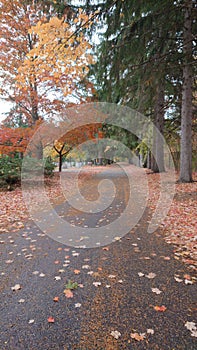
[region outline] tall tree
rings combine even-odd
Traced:
[[[145,114],[152,117],[160,131],[163,132],[164,117],[167,110],[170,115],[179,114],[179,122],[180,124],[181,97],[182,93],[182,128],[181,135],[182,140],[181,157],[181,181],[191,181],[191,175],[183,174],[189,166],[191,174],[191,145],[186,139],[191,139],[191,121],[192,105],[191,100],[192,74],[195,54],[192,50],[195,29],[190,26],[194,21],[195,1],[175,1],[165,0],[161,2],[128,0],[120,1],[107,0],[99,2],[101,23],[105,24],[105,30],[98,53],[98,62],[96,66],[96,74],[100,98],[106,101],[127,104]],[[155,154],[163,154],[162,145],[158,145]],[[163,169],[161,162],[163,156],[157,156],[160,163],[160,168]],[[158,167],[152,164],[153,170],[158,171]],[[153,143],[157,143],[156,138]],[[183,116],[187,114],[187,118]]]
[[[182,99],[181,122],[181,145],[180,168],[180,182],[192,182],[192,88],[193,84],[192,65],[191,66],[192,58],[192,42],[193,38],[192,31],[192,8],[193,0],[186,0],[184,3],[184,15],[183,38],[183,78]]]
[[[65,5],[63,10],[56,12],[50,1],[26,1],[10,0],[12,1],[0,0],[0,7],[0,93],[2,97],[12,102],[16,105],[15,112],[24,114],[29,124],[34,124],[38,119],[60,111],[65,107],[68,101],[68,97],[77,92],[78,98],[85,93],[81,86],[77,88],[78,84],[85,80],[88,70],[88,66],[92,61],[91,55],[86,51],[90,50],[90,45],[87,41],[84,34],[78,29],[88,24],[88,17],[79,10],[71,19]],[[60,10],[60,0],[56,4]]]

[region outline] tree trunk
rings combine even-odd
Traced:
[[[59,153],[59,172],[63,171],[62,170],[62,155],[63,154]]]
[[[156,128],[153,133],[153,155],[152,159],[151,170],[156,173],[165,171],[164,162],[164,144],[163,140],[159,134],[163,135],[164,131],[164,85],[162,80],[158,83],[155,102],[154,115],[154,124]]]
[[[192,0],[188,1],[185,1],[185,16],[183,32],[183,52],[184,56],[183,75],[182,101],[181,118],[181,140],[180,169],[180,173],[179,182],[192,182],[192,81],[192,68],[191,64],[192,60]]]
[[[43,145],[41,141],[42,140],[37,140],[35,144],[36,148],[35,146],[35,157],[38,159],[43,159]]]

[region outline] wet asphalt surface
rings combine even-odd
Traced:
[[[99,241],[95,248],[82,249],[63,244],[52,239],[40,230],[38,226],[33,222],[26,223],[24,229],[14,233],[1,234],[0,238],[1,258],[1,310],[0,327],[1,333],[0,350],[120,350],[125,349],[156,350],[193,350],[197,348],[196,339],[190,330],[185,326],[186,322],[197,322],[196,315],[196,286],[193,273],[174,256],[173,247],[164,242],[161,228],[151,235],[146,232],[151,213],[147,208],[137,226],[120,239],[117,231],[115,240],[106,246],[99,246]],[[75,226],[92,227],[99,226],[106,230],[105,225],[114,220],[123,212],[128,200],[128,181],[120,172],[107,172],[103,175],[96,175],[81,187],[81,192],[91,200],[95,199],[93,190],[102,177],[113,180],[117,189],[116,196],[108,210],[98,213],[87,213],[72,208],[66,202],[56,207],[57,214]],[[67,298],[64,293],[68,279],[79,284],[73,292],[73,298]],[[131,334],[136,333],[144,335],[142,340],[132,339]],[[155,311],[154,306],[166,306],[165,311]],[[117,331],[119,335],[118,339],[114,338],[112,331]],[[19,290],[11,290],[17,284],[21,285]],[[54,297],[59,297],[58,302],[53,301]],[[48,322],[49,317],[53,318],[54,322]],[[155,287],[158,294],[152,291]]]

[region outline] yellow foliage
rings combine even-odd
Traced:
[[[33,80],[39,82],[44,81],[51,85],[55,84],[56,86],[63,87],[64,95],[70,94],[76,86],[77,81],[82,80],[88,72],[88,66],[94,62],[91,54],[89,53],[91,46],[87,41],[83,33],[77,31],[75,32],[71,25],[64,21],[64,19],[60,19],[57,17],[52,17],[48,23],[40,21],[28,31],[30,35],[36,37],[37,39],[36,45],[32,48],[26,56],[26,58],[18,70],[17,81],[20,86],[26,85],[26,78],[28,75],[28,80],[33,82]],[[83,14],[81,8],[79,11],[78,17],[74,19],[74,23],[85,26],[89,18],[88,16]]]

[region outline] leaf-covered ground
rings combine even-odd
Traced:
[[[129,233],[121,237],[119,228],[115,228],[115,237],[112,243],[102,246],[103,237],[98,235],[97,242],[101,244],[84,250],[77,247],[63,244],[52,239],[33,222],[29,221],[21,230],[2,233],[0,237],[1,278],[0,295],[2,306],[0,350],[42,350],[46,349],[63,350],[169,350],[195,350],[197,331],[196,312],[196,281],[195,272],[178,260],[179,256],[174,254],[174,247],[164,241],[165,225],[150,235],[146,230],[152,213],[147,209],[138,223]],[[81,224],[83,228],[94,227],[95,223],[103,229],[104,235],[109,234],[102,224],[114,219],[113,214],[120,214],[125,207],[128,193],[127,180],[115,170],[108,172],[109,178],[114,179],[118,189],[116,198],[106,212],[88,214],[79,210],[76,216],[70,207],[70,218],[67,202],[56,206],[57,213],[77,226]],[[87,181],[89,175],[87,171],[80,179],[82,192],[86,198],[104,177],[103,173]],[[155,207],[155,199],[158,195],[159,175],[147,175],[150,186],[149,207]],[[60,203],[62,194],[57,188],[57,179],[54,178],[47,191],[56,196],[55,200]],[[67,174],[63,181],[72,182]],[[86,236],[79,239],[86,242]]]
[[[196,220],[197,200],[197,172],[193,175],[194,183],[184,184],[177,183],[175,196],[169,212],[161,227],[163,227],[163,234],[167,242],[173,244],[175,247],[174,251],[176,259],[181,259],[193,269],[197,266]],[[16,231],[19,229],[24,227],[24,223],[30,218],[29,214],[24,202],[21,188],[17,188],[13,191],[0,191],[0,232]],[[73,181],[72,176],[67,176],[65,171],[60,179],[58,172],[53,178],[47,179],[46,184],[46,191],[52,203],[59,204],[65,199],[61,184],[63,182],[69,192],[73,192]],[[148,172],[149,200],[149,205],[151,209],[154,209],[159,196],[159,191],[160,175]],[[80,181],[82,182],[94,173],[101,171],[106,167],[87,167],[80,177]]]

